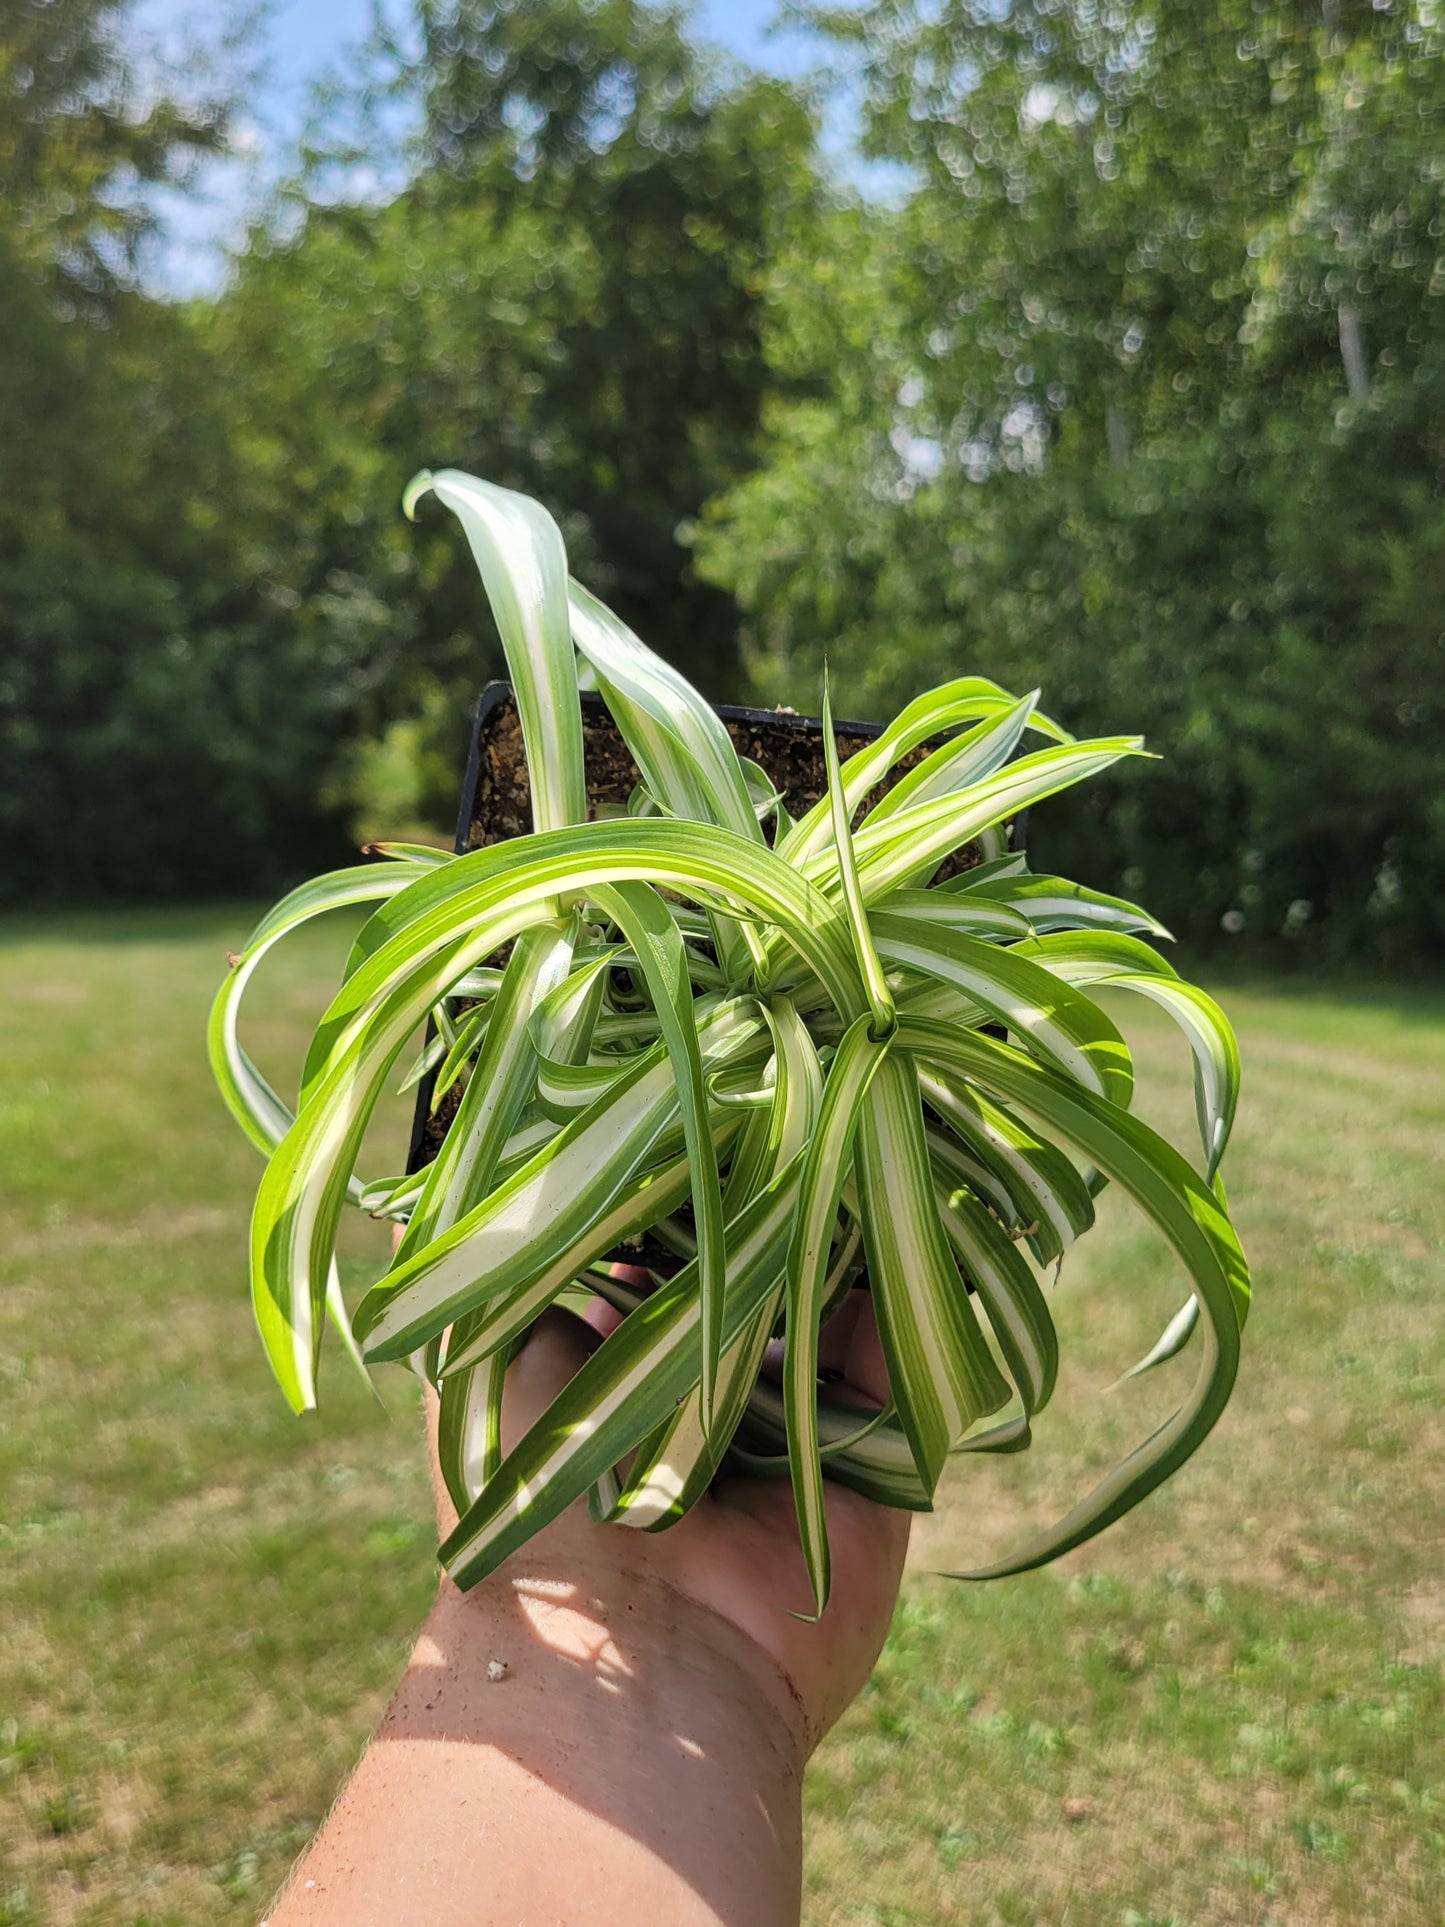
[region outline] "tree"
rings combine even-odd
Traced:
[[[252,882],[315,856],[328,840],[309,782],[298,783],[289,756],[315,703],[275,649],[267,650],[220,511],[236,479],[203,360],[183,312],[144,297],[136,277],[137,253],[155,225],[149,187],[183,180],[196,158],[216,152],[225,138],[225,103],[194,89],[184,98],[159,96],[122,47],[126,7],[99,0],[53,5],[9,3],[0,17],[0,305],[7,323],[0,373],[0,753],[0,891],[7,896],[213,888]]]
[[[914,187],[898,211],[861,208],[833,226],[835,256],[858,305],[844,328],[796,262],[779,276],[770,354],[793,379],[844,363],[827,404],[777,408],[766,464],[710,510],[701,549],[705,573],[739,593],[769,688],[815,673],[822,651],[869,708],[963,666],[1045,684],[1052,708],[1078,727],[1133,721],[1168,761],[1119,780],[1107,809],[1042,822],[1064,864],[1148,888],[1162,915],[1200,944],[1252,939],[1317,955],[1401,957],[1439,952],[1445,927],[1430,878],[1445,857],[1437,728],[1444,430],[1439,261],[1445,68],[1434,12],[1422,6],[1126,3],[1104,9],[1063,0],[878,4],[815,16],[862,51],[870,151],[909,167]]]
[[[426,716],[417,799],[439,817],[451,803],[462,715],[478,682],[499,663],[469,570],[450,542],[398,522],[398,492],[415,467],[450,462],[546,500],[564,520],[574,567],[643,634],[716,695],[740,693],[732,595],[698,580],[678,529],[756,460],[761,409],[775,379],[763,356],[766,263],[783,226],[806,219],[817,195],[814,124],[798,97],[782,83],[716,65],[688,40],[680,12],[626,0],[508,0],[489,6],[421,6],[419,58],[393,56],[389,97],[363,152],[368,169],[399,185],[374,201],[320,202],[325,182],[343,188],[362,152],[333,133],[313,144],[311,182],[292,231],[258,235],[234,293],[220,304],[210,335],[246,454],[266,577],[284,585],[316,647],[340,647],[355,664],[358,728],[372,738]]]
[[[73,303],[95,316],[133,285],[137,249],[154,228],[156,215],[145,189],[185,183],[199,157],[219,151],[225,137],[225,102],[197,93],[183,102],[144,84],[120,43],[130,0],[4,0],[0,7],[0,83],[4,136],[0,144],[0,201],[9,253],[58,297],[62,317]]]

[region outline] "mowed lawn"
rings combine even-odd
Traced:
[[[1445,1257],[1445,996],[1281,988],[1227,991],[1246,1055],[1246,1096],[1227,1176],[1258,1286],[1235,1405],[1197,1461],[1142,1510],[1054,1570],[979,1589],[930,1575],[991,1558],[1072,1497],[1171,1409],[1193,1360],[1109,1393],[1178,1304],[1180,1284],[1155,1242],[1106,1198],[1101,1229],[1065,1266],[1054,1298],[1068,1365],[1032,1454],[954,1469],[939,1512],[917,1529],[911,1576],[876,1679],[817,1759],[809,1781],[809,1925],[1069,1922],[1071,1927],[1297,1927],[1366,1921],[1436,1927],[1445,1916]],[[245,1220],[260,1161],[219,1110],[203,1059],[208,997],[250,918],[214,910],[11,922],[0,947],[0,1924],[253,1922],[359,1752],[432,1590],[432,1540],[412,1380],[390,1371],[383,1410],[333,1362],[322,1417],[294,1421],[273,1389],[252,1332],[243,1276]],[[296,1063],[350,926],[321,930],[276,955],[249,1038],[278,1079]],[[1166,1025],[1121,1005],[1140,1062],[1142,1111],[1187,1143],[1187,1055]],[[380,1260],[381,1228],[358,1220],[348,1230],[352,1285]],[[367,1168],[399,1169],[406,1108],[399,1105]]]

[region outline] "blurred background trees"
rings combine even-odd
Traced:
[[[415,466],[453,462],[542,497],[562,520],[577,571],[714,696],[816,705],[825,654],[847,710],[877,716],[926,683],[970,669],[1030,687],[1074,730],[1140,728],[1163,756],[1039,823],[1042,856],[1141,895],[1197,947],[1402,966],[1445,950],[1445,327],[1445,32],[1434,0],[1107,0],[886,0],[809,12],[818,73],[795,83],[718,56],[682,8],[626,0],[421,0],[405,31],[383,32],[323,102],[298,163],[214,296],[177,301],[137,267],[154,193],[227,139],[227,103],[197,77],[138,66],[124,6],[5,0],[0,12],[0,876],[10,894],[265,886],[344,847],[346,834],[448,818],[468,697],[497,664],[471,567],[438,523],[403,524],[396,497]]]
[[[334,845],[335,831],[317,805],[317,743],[349,726],[348,705],[317,662],[268,619],[230,508],[243,488],[244,451],[216,400],[216,370],[198,315],[143,291],[139,259],[157,224],[152,189],[188,183],[199,161],[225,148],[228,104],[196,75],[170,76],[131,57],[116,0],[4,0],[0,44],[0,747],[0,896],[181,893],[271,884]]]
[[[728,591],[698,580],[679,528],[755,462],[763,397],[778,383],[764,356],[766,270],[780,229],[806,216],[820,193],[812,117],[794,91],[766,75],[728,73],[690,44],[679,12],[623,0],[546,0],[546,4],[424,6],[417,58],[376,46],[370,84],[387,111],[372,118],[364,144],[313,145],[306,188],[283,238],[262,233],[210,319],[210,338],[248,442],[247,466],[268,545],[268,567],[320,649],[341,636],[357,682],[358,743],[346,787],[370,818],[384,767],[413,785],[393,800],[444,822],[454,809],[460,716],[501,656],[493,651],[470,557],[430,510],[419,534],[399,520],[397,487],[419,466],[457,465],[545,500],[563,523],[574,570],[717,698],[739,691],[736,604]],[[358,166],[402,184],[384,198],[348,199],[345,183]]]

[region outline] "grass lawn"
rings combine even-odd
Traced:
[[[930,1576],[994,1556],[1171,1410],[1189,1358],[1115,1395],[1105,1390],[1176,1309],[1178,1279],[1122,1206],[1063,1272],[1056,1299],[1067,1369],[1032,1454],[955,1469],[938,1512],[916,1531],[910,1580],[876,1679],[819,1756],[809,1780],[808,1926],[1061,1923],[1082,1927],[1295,1927],[1368,1921],[1434,1927],[1445,1917],[1445,1410],[1444,997],[1249,988],[1227,994],[1244,1043],[1247,1094],[1227,1175],[1258,1285],[1240,1392],[1201,1458],[1145,1508],[1054,1570],[979,1589]],[[294,1421],[273,1389],[253,1335],[243,1279],[244,1227],[260,1161],[220,1111],[203,1061],[202,1030],[209,994],[250,917],[211,910],[13,922],[0,943],[0,1625],[0,1924],[252,1922],[317,1822],[377,1715],[432,1588],[432,1537],[411,1380],[390,1371],[384,1412],[334,1363],[322,1418]],[[337,926],[277,952],[250,1042],[279,1077],[293,1064],[346,937]],[[1129,1008],[1146,1114],[1187,1141],[1187,1060],[1172,1031]],[[380,1257],[381,1229],[359,1220],[349,1230],[353,1283]],[[400,1168],[402,1112],[367,1168]]]

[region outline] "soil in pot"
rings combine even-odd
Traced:
[[[491,706],[485,696],[480,706],[477,778],[462,849],[485,847],[527,831],[531,822],[531,792],[519,718],[511,691],[504,691]],[[796,818],[822,799],[828,786],[820,720],[788,713],[723,708],[719,713],[738,753],[758,764]],[[605,808],[624,808],[641,775],[617,727],[598,698],[583,698],[583,732],[590,816]],[[855,821],[938,746],[933,740],[911,751],[865,799]],[[845,761],[879,734],[875,727],[842,723],[834,729],[840,760]],[[948,859],[938,876],[949,877],[971,868],[979,860],[976,846],[969,846]]]

